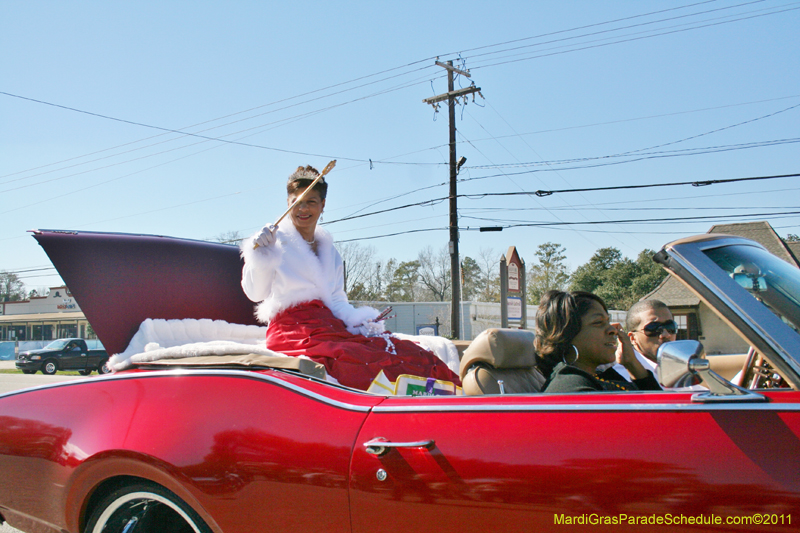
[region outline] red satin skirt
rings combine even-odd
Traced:
[[[366,390],[381,370],[393,383],[401,373],[424,377],[431,377],[452,382],[460,386],[459,377],[449,369],[445,363],[434,354],[411,341],[392,338],[387,340],[383,337],[366,337],[362,335],[354,335],[347,331],[344,322],[338,319],[319,299],[297,305],[278,314],[270,321],[266,336],[266,348],[291,356],[304,355],[325,366],[327,372],[345,386]]]

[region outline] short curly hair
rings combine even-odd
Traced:
[[[287,183],[287,196],[307,188],[320,173],[310,165],[305,166],[307,167],[299,166],[294,173],[289,176]],[[326,200],[328,184],[323,177],[314,187],[313,189],[319,192],[321,199]]]

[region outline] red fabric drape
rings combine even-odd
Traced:
[[[266,337],[266,348],[292,356],[304,355],[325,366],[328,373],[345,386],[366,390],[381,369],[390,381],[395,381],[400,374],[409,374],[422,377],[431,377],[452,382],[460,386],[460,379],[437,356],[410,341],[391,338],[395,353],[386,350],[392,349],[384,338],[355,335],[348,332],[344,322],[334,316],[330,310],[318,299],[295,306],[280,313],[270,322]]]

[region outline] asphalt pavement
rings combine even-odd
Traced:
[[[81,376],[70,376],[57,373],[54,375],[45,375],[40,373],[28,375],[22,374],[10,374],[0,373],[0,394],[26,388],[66,381],[78,379],[85,379]],[[11,361],[0,361],[0,369],[15,369],[15,363],[12,359]]]

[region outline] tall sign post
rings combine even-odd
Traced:
[[[444,64],[436,60],[436,65],[446,69],[448,78],[448,92],[423,100],[424,103],[434,105],[438,110],[438,102],[448,100],[449,122],[449,151],[450,181],[449,204],[449,252],[451,256],[451,278],[452,290],[451,313],[451,336],[456,339],[460,339],[461,330],[460,325],[460,295],[461,289],[459,269],[460,262],[458,245],[459,241],[457,207],[457,183],[458,165],[456,154],[455,106],[458,98],[480,91],[479,87],[473,86],[457,90],[454,89],[454,73],[470,78],[470,72],[455,68],[451,60]]]
[[[505,255],[501,257],[500,264],[501,299],[501,327],[505,328],[512,327],[523,329],[527,328],[526,281],[524,261],[519,256],[515,246],[511,246]]]

